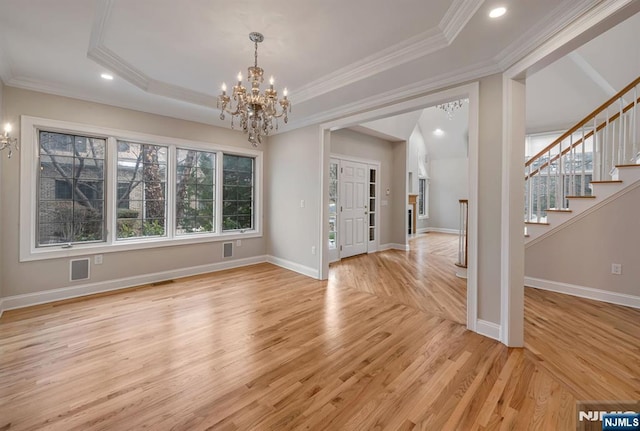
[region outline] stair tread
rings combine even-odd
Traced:
[[[566,196],[567,199],[594,199],[597,197],[592,195],[593,196]]]
[[[570,209],[548,209],[545,211],[550,212],[563,212],[570,213],[573,211]]]
[[[619,183],[623,183],[623,181],[621,180],[604,180],[600,181],[591,181],[591,184],[602,184]]]
[[[532,225],[549,225],[549,223],[545,222],[537,222],[525,221],[525,224]]]
[[[619,168],[638,167],[640,167],[640,164],[623,164],[621,165],[617,165],[614,167]]]

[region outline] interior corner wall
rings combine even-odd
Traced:
[[[525,276],[550,282],[562,283],[620,294],[634,296],[640,298],[640,265],[638,265],[638,245],[640,241],[640,225],[638,215],[640,208],[640,187],[637,187],[540,241],[525,249]],[[611,263],[622,263],[622,275],[611,274]]]
[[[380,205],[380,211],[378,220],[379,232],[379,245],[402,243],[403,239],[393,237],[392,232],[394,213],[393,208],[390,203],[390,198],[401,192],[394,188],[394,176],[399,175],[404,179],[404,172],[397,173],[393,171],[393,148],[396,143],[367,135],[347,129],[342,129],[331,132],[331,153],[340,156],[379,161],[380,169],[378,180]],[[388,188],[391,195],[385,195]]]
[[[316,125],[283,133],[269,137],[268,142],[269,152],[266,159],[266,168],[265,189],[270,190],[265,215],[265,224],[269,237],[267,253],[273,262],[311,276],[320,277],[319,255],[322,244],[318,244],[318,236],[322,211],[320,191],[320,178],[321,154],[319,142],[320,128]]]
[[[198,123],[100,104],[9,87],[5,87],[3,96],[5,120],[11,122],[17,135],[19,130],[20,115],[26,115],[163,136],[244,148],[252,148],[245,136],[240,132]],[[0,199],[4,203],[1,214],[3,286],[4,297],[47,291],[78,285],[69,281],[69,258],[50,259],[26,262],[19,262],[19,232],[21,225],[19,210],[19,159],[22,153],[18,153],[8,163],[4,159]],[[92,265],[90,283],[106,283],[115,279],[127,279],[149,274],[160,273],[222,262],[222,240],[196,244],[104,253],[103,265]],[[263,237],[243,239],[241,247],[235,247],[233,259],[265,258],[267,240]]]
[[[501,73],[481,79],[479,87],[479,117],[478,180],[478,266],[477,270],[478,286],[478,319],[499,325],[501,316],[501,217],[502,161],[503,81]]]

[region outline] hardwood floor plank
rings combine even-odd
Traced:
[[[466,330],[465,281],[455,277],[456,236],[430,233],[411,238],[411,252],[389,251],[346,259],[330,267],[330,280],[322,282],[267,264],[180,279],[165,285],[147,286],[6,312],[0,320],[0,429],[17,430],[272,430],[456,430],[574,430],[577,399],[640,399],[640,311],[533,289],[525,289],[525,349],[512,349]]]

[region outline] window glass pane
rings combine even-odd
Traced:
[[[426,208],[425,201],[426,179],[421,178],[419,181],[418,207],[418,214],[422,216],[426,214],[425,210]]]
[[[338,163],[334,162],[330,162],[329,169],[329,239],[328,237],[329,245],[329,249],[335,249],[337,246],[337,212],[338,190]]]
[[[183,149],[177,149],[176,184],[176,235],[204,232],[215,232],[215,153]]]
[[[223,231],[253,229],[254,225],[254,158],[248,157],[224,154],[223,159],[223,210],[222,217]]]
[[[166,236],[166,211],[167,147],[162,146],[118,141],[117,170],[116,176],[118,180],[117,195],[117,239],[158,236]]]
[[[106,149],[106,139],[39,131],[39,144],[40,166],[38,174],[37,246],[98,241],[105,241],[104,206],[104,183],[105,179],[104,160]]]

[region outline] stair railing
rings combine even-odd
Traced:
[[[590,183],[598,181],[609,181],[617,179],[617,165],[640,164],[640,131],[638,115],[640,76],[623,89],[538,153],[525,162],[525,221],[542,223],[546,221],[547,210],[559,210],[568,209],[568,197],[591,197]]]

